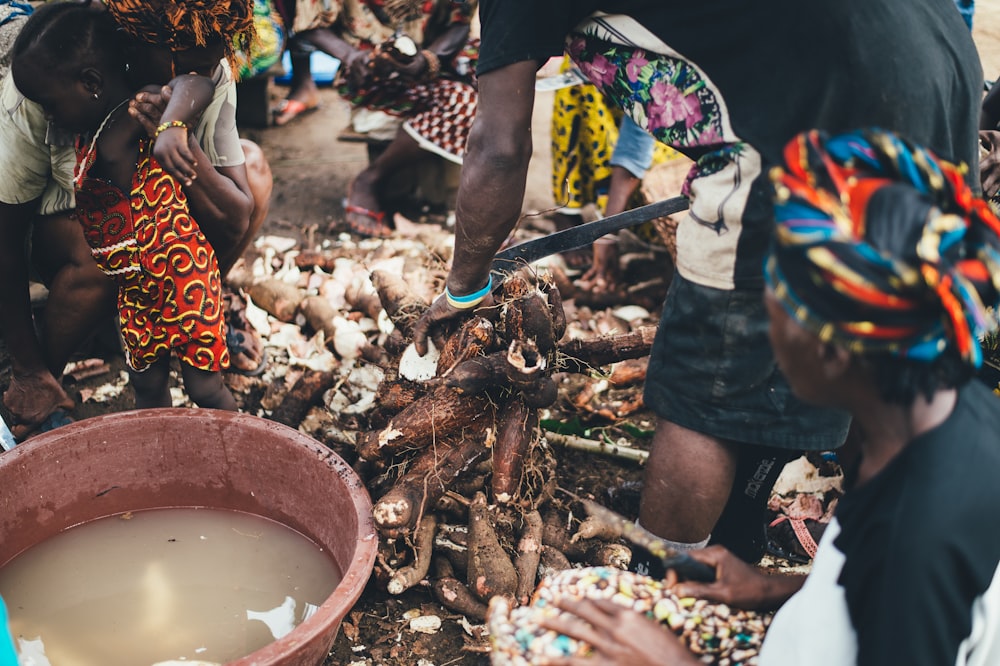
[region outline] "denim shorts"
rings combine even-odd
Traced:
[[[644,393],[645,404],[660,417],[685,428],[724,440],[800,450],[827,450],[841,446],[846,436],[850,418],[845,412],[812,406],[798,400],[777,368],[768,338],[768,320],[760,289],[723,290],[699,285],[684,278],[675,271],[652,350]]]
[[[609,161],[610,165],[624,168],[637,178],[641,179],[645,177],[653,161],[656,142],[655,138],[637,125],[631,117],[624,115],[619,126],[619,137]]]

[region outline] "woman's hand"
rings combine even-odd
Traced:
[[[347,82],[352,89],[359,90],[368,86],[371,82],[373,75],[372,69],[370,64],[372,55],[371,52],[359,49],[353,49],[347,58],[345,64]]]
[[[612,293],[619,288],[621,281],[621,271],[619,265],[619,254],[616,242],[606,243],[598,241],[593,244],[592,265],[577,282],[579,287],[584,290],[599,294]]]
[[[172,89],[167,85],[160,87],[147,87],[136,94],[129,104],[128,111],[132,118],[139,122],[146,132],[147,136],[151,139],[155,138],[157,128],[160,124],[162,116],[172,95]]]
[[[709,583],[687,581],[676,584],[671,590],[680,597],[693,597],[726,604],[735,608],[750,610],[772,610],[778,607],[801,587],[804,576],[769,575],[741,560],[723,546],[711,546],[702,550],[689,551],[692,558],[715,568],[716,580]]]
[[[676,666],[693,665],[701,663],[666,628],[639,613],[608,600],[573,600],[564,598],[557,601],[556,606],[565,612],[559,616],[544,620],[542,626],[558,633],[586,643],[592,647],[592,653],[585,657],[568,657],[554,658],[545,662],[554,666],[586,666],[597,664],[612,666]]]

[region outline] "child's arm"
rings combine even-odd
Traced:
[[[168,100],[154,137],[153,155],[165,170],[186,185],[190,185],[197,176],[196,170],[197,162],[189,144],[189,128],[194,126],[213,98],[215,87],[211,79],[203,76],[190,74],[176,77],[167,84],[162,92]]]

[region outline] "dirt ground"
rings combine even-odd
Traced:
[[[285,127],[245,131],[246,136],[261,143],[270,160],[275,178],[275,193],[266,233],[286,234],[314,229],[321,233],[337,228],[342,219],[341,201],[351,177],[366,165],[366,148],[361,144],[335,140],[348,118],[347,106],[329,89],[321,90],[321,109]],[[438,605],[426,591],[418,589],[395,599],[371,587],[350,615],[327,664],[414,664],[443,666],[455,664],[486,664],[487,656],[467,649],[481,645],[477,631],[462,630],[461,618]],[[632,487],[642,478],[640,465],[578,455],[559,455],[560,483],[607,502],[609,490]],[[553,93],[539,93],[536,98],[533,131],[535,151],[529,171],[524,211],[546,211],[554,206],[550,192],[549,124]],[[986,80],[1000,78],[1000,2],[978,2],[974,36],[979,47]],[[442,631],[429,635],[409,631],[404,615],[415,608],[422,614],[437,614],[445,620]],[[284,88],[272,88],[272,95],[283,95]]]
[[[347,194],[348,183],[368,162],[366,145],[336,139],[348,120],[348,107],[330,88],[320,88],[321,108],[281,128],[241,128],[243,136],[260,143],[271,165],[275,183],[271,209],[261,235],[292,238],[299,245],[333,248],[344,246],[342,200]],[[353,665],[386,664],[434,666],[487,664],[482,631],[437,603],[426,588],[419,587],[395,598],[371,585],[345,621],[326,665]],[[610,504],[615,497],[623,514],[634,510],[634,489],[642,477],[640,464],[575,453],[567,455],[557,448],[559,485]],[[552,92],[537,95],[533,128],[535,151],[529,172],[524,211],[543,211],[553,207],[549,182],[549,116],[552,106]],[[980,0],[977,7],[975,35],[988,81],[1000,77],[1000,2]],[[79,382],[75,388],[80,404],[73,416],[80,418],[131,407],[129,394],[119,386],[101,400],[93,400],[94,393],[108,388],[107,376]],[[238,382],[230,385],[242,392],[241,403],[258,412],[266,389],[260,382]],[[440,631],[428,634],[412,631],[408,621],[414,614],[439,616],[443,621]],[[105,334],[103,342],[87,350],[89,356],[105,355],[110,359],[112,375],[121,370],[121,360],[112,353]],[[649,432],[653,423],[648,414],[639,413],[630,420],[635,432]],[[283,87],[271,86],[270,97],[277,100],[286,92]],[[0,367],[0,386],[5,386],[8,369]],[[430,218],[433,224],[447,219],[444,215]],[[544,229],[544,220],[534,223]],[[636,446],[646,446],[641,437]]]

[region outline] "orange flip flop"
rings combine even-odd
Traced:
[[[392,234],[392,229],[385,221],[386,211],[373,211],[358,205],[349,204],[344,207],[346,220],[349,227],[355,234],[363,237],[386,238]],[[370,221],[366,224],[360,223],[359,218]],[[350,215],[359,216],[351,219]]]
[[[282,126],[287,124],[299,116],[315,111],[319,108],[319,104],[308,105],[300,100],[292,99],[283,99],[272,111],[273,121],[276,126]]]

